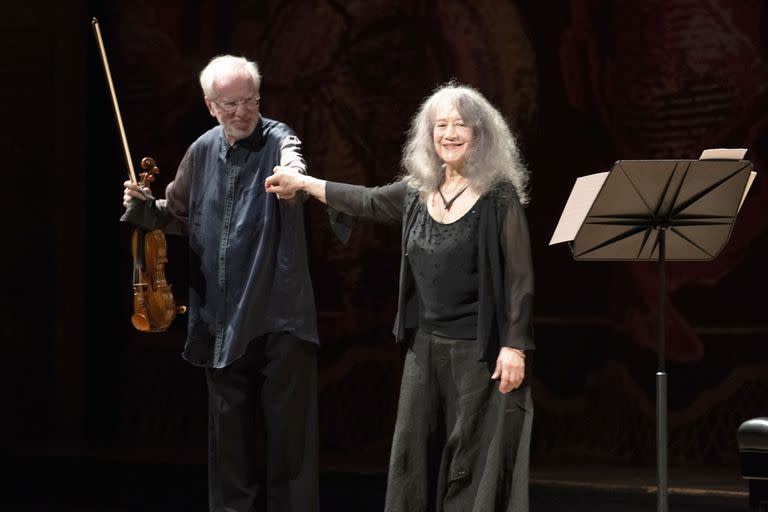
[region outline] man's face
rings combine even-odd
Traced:
[[[212,97],[205,97],[205,102],[211,115],[216,118],[222,127],[229,143],[232,144],[249,136],[254,130],[259,118],[259,92],[250,76],[243,72],[236,72],[217,77],[213,84],[213,90]]]

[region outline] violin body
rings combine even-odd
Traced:
[[[136,329],[143,332],[160,332],[165,330],[171,325],[177,313],[186,313],[186,306],[176,306],[170,285],[166,280],[164,270],[168,261],[166,240],[162,230],[147,231],[135,229],[132,236],[132,254],[134,265],[133,296],[133,314],[130,320]],[[159,171],[152,158],[144,158],[141,163],[144,172],[140,175],[140,186],[147,187]]]
[[[171,288],[165,278],[164,269],[167,259],[167,247],[164,235],[160,229],[147,232],[135,230],[132,236],[132,254],[134,263],[133,306],[132,324],[137,330],[145,332],[158,332],[166,330],[171,324],[176,316],[177,310]],[[143,268],[137,268],[139,261],[143,263]],[[137,252],[143,252],[143,257],[137,257]]]

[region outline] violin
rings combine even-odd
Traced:
[[[170,284],[166,281],[164,270],[167,260],[167,245],[163,231],[158,229],[150,231],[135,229],[132,235],[133,279],[133,314],[130,320],[136,329],[143,332],[157,332],[166,330],[172,323],[177,313],[181,314],[186,313],[186,306],[176,306]],[[148,187],[160,171],[151,157],[144,157],[141,162],[141,166],[144,171],[140,175],[139,187]]]
[[[132,233],[133,282],[133,313],[130,321],[136,329],[143,332],[161,332],[169,327],[177,314],[183,314],[187,310],[186,306],[176,306],[171,289],[171,285],[165,279],[164,268],[168,261],[166,240],[162,230],[148,230],[137,228]],[[129,173],[130,180],[143,188],[151,185],[159,171],[154,159],[147,157],[141,160],[142,173],[137,181],[124,129],[98,22],[94,17],[92,24],[99,48],[118,126]]]

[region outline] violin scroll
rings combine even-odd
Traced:
[[[143,187],[149,187],[151,183],[155,181],[155,175],[159,174],[159,170],[154,159],[150,157],[144,157],[141,161],[141,167],[144,171],[139,176],[140,180],[139,184]]]

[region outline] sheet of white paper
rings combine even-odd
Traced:
[[[549,244],[550,245],[574,240],[578,231],[586,217],[609,172],[603,172],[577,178],[562,213]]]
[[[741,207],[754,180],[756,176],[756,172],[755,171],[751,171],[749,176],[748,181],[745,187],[741,201],[739,207],[739,212],[741,208]]]
[[[710,159],[731,160],[743,160],[747,150],[743,148],[716,148],[712,149],[707,149],[703,151],[700,157],[700,160]]]

